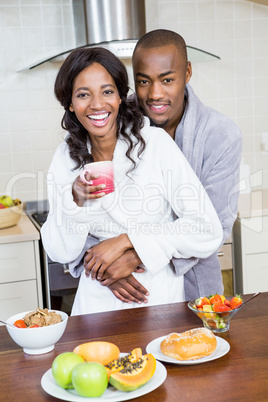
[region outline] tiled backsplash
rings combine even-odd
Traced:
[[[57,144],[62,140],[64,134],[60,124],[63,111],[60,105],[56,102],[53,91],[54,81],[60,62],[49,62],[34,69],[21,72],[16,72],[21,68],[52,54],[56,54],[74,47],[75,43],[71,0],[0,0],[0,84],[1,88],[0,109],[0,194],[7,193],[24,201],[43,199],[46,195],[46,173]],[[173,29],[184,37],[188,45],[198,47],[221,57],[219,61],[193,64],[193,75],[190,83],[202,101],[232,118],[238,125],[243,133],[243,162],[250,166],[251,186],[261,186],[268,189],[268,155],[261,152],[261,143],[262,133],[268,132],[268,7],[241,0],[216,0],[212,1],[200,0],[146,0],[146,15],[147,31],[159,28]]]

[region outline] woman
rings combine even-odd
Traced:
[[[150,292],[147,305],[153,305],[183,301],[183,276],[176,276],[170,263],[171,257],[184,258],[194,257],[206,258],[219,247],[222,237],[222,229],[216,213],[206,193],[186,160],[171,138],[164,130],[150,126],[149,122],[127,98],[129,88],[126,69],[117,57],[107,50],[100,48],[74,50],[67,58],[58,73],[55,84],[55,95],[65,109],[62,125],[68,132],[65,142],[58,147],[51,164],[48,177],[48,193],[50,212],[47,221],[42,228],[42,236],[45,249],[52,260],[67,263],[74,260],[83,249],[88,233],[104,241],[100,243],[104,257],[101,264],[93,259],[91,266],[91,278],[82,271],[72,314],[80,314],[134,307],[138,304],[126,304],[115,298],[108,288],[101,286],[100,281],[106,269],[127,250],[134,248],[142,261],[144,273],[133,273]],[[103,193],[91,194],[102,188],[82,183],[79,174],[85,163],[112,160],[114,165],[115,191],[107,195]]]

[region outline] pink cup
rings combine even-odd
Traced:
[[[96,162],[90,163],[85,165],[83,170],[80,173],[80,177],[83,182],[87,184],[96,186],[98,185],[105,184],[106,186],[105,188],[97,191],[91,194],[95,194],[103,192],[107,194],[113,192],[114,190],[114,177],[113,162],[111,161],[99,161],[101,162]],[[88,174],[99,174],[100,176],[99,178],[89,181],[86,180],[85,175]]]

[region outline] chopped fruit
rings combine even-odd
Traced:
[[[35,328],[40,327],[40,326],[36,324],[34,325],[29,326],[29,328]]]
[[[230,307],[232,310],[237,308],[241,305],[243,301],[241,296],[239,295],[234,296],[231,300],[230,305]]]
[[[212,305],[204,305],[203,307],[203,311],[208,312],[213,312]]]
[[[217,302],[213,305],[213,311],[215,312],[219,312],[230,311],[230,307],[229,307],[223,303]]]
[[[222,302],[221,296],[217,294],[210,296],[209,300],[210,302],[210,304],[215,304],[217,302]]]
[[[18,319],[20,320],[16,320],[14,323],[14,327],[15,326],[19,328],[27,328],[27,326],[24,321],[23,319]]]
[[[195,304],[197,307],[198,308],[199,308],[205,305],[210,305],[210,302],[208,298],[206,297],[201,297],[197,299],[196,298]]]
[[[231,301],[227,299],[222,295],[215,294],[208,297],[201,297],[195,300],[195,304],[193,306],[196,310],[200,311],[209,312],[223,312],[232,310],[238,307],[242,304],[243,300],[241,296],[239,295],[234,296],[231,300]]]
[[[212,305],[204,305],[203,308],[203,312],[205,312],[205,316],[210,319],[214,319],[215,318],[215,314],[210,314],[213,312]]]
[[[225,298],[224,303],[225,305],[229,307],[230,307],[230,300],[226,299]]]

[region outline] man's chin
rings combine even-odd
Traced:
[[[150,121],[150,125],[156,127],[165,128],[165,127],[168,123],[169,120],[168,119],[164,121],[160,122],[158,122],[154,120],[149,117]]]
[[[163,128],[168,124],[169,120],[170,119],[167,119],[163,121],[159,122],[160,121],[156,121],[150,117],[146,110],[146,108],[143,108],[140,104],[140,109],[144,115],[148,117],[150,121],[150,125],[153,126]]]

